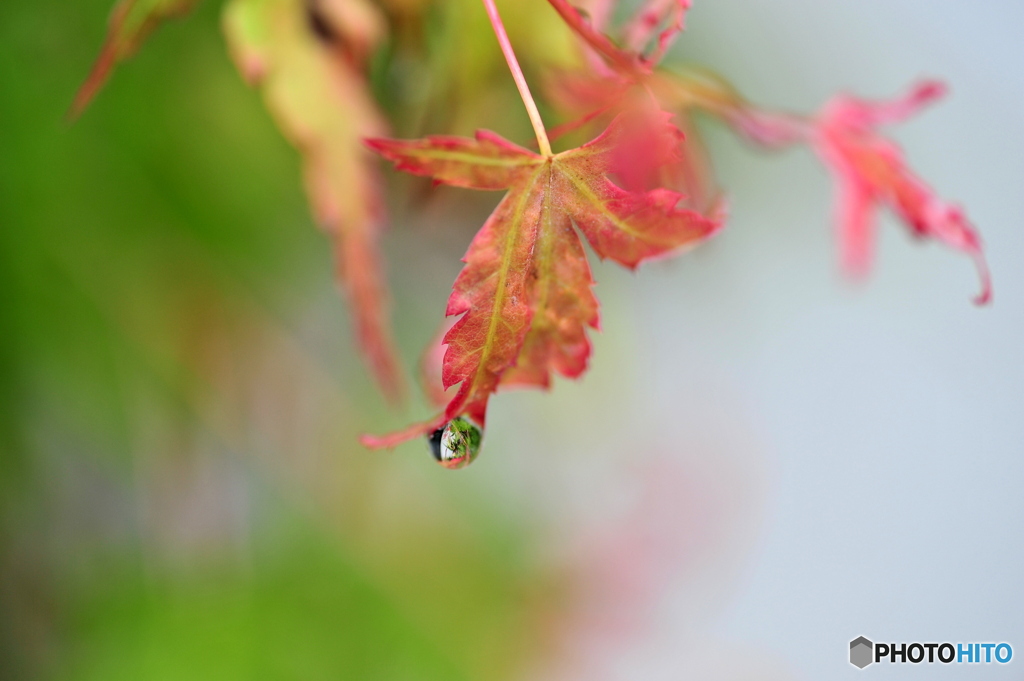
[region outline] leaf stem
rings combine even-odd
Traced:
[[[495,4],[493,0],[482,0],[502,51],[505,57],[528,114],[536,135],[539,149],[542,155],[548,157],[553,155],[551,146],[541,117],[518,62]]]

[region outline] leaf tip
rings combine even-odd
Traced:
[[[447,421],[443,414],[427,421],[415,423],[402,430],[379,436],[370,434],[363,434],[359,436],[359,442],[365,447],[371,450],[392,450],[399,445],[432,432],[436,430]]]
[[[993,289],[990,271],[983,254],[980,251],[974,254],[974,259],[981,281],[981,291],[974,297],[973,302],[976,306],[981,307],[991,304],[993,296]]]
[[[385,155],[385,151],[389,146],[388,144],[389,140],[382,138],[364,137],[362,140],[363,145],[369,149],[381,155]]]

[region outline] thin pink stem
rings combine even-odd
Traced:
[[[552,156],[552,149],[538,109],[529,89],[522,71],[517,60],[505,29],[493,0],[482,0],[502,51],[505,57],[528,114],[536,135],[540,153],[544,156]]]

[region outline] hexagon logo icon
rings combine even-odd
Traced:
[[[862,669],[869,665],[873,662],[873,642],[864,637],[860,636],[850,642],[850,648],[849,659],[850,663],[859,668]]]

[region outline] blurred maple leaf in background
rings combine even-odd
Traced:
[[[380,9],[364,0],[231,0],[224,10],[224,30],[236,64],[246,81],[262,89],[268,108],[283,133],[303,155],[305,185],[316,220],[333,237],[338,278],[350,302],[360,347],[384,394],[393,402],[400,402],[404,393],[404,376],[395,348],[388,316],[389,298],[377,241],[385,219],[376,164],[360,142],[365,137],[383,135],[388,126],[369,90],[364,73],[368,57],[385,36],[386,24]],[[115,63],[131,55],[160,21],[189,11],[199,0],[124,0],[115,7],[105,44],[93,70],[75,100],[71,113],[78,115],[104,83]]]
[[[659,106],[678,115],[686,136],[677,164],[665,166],[658,180],[683,192],[697,209],[716,205],[718,191],[710,166],[691,120],[694,110],[715,115],[751,143],[773,150],[797,144],[811,145],[839,181],[837,224],[844,269],[852,275],[863,275],[869,264],[874,229],[870,214],[877,205],[888,204],[917,237],[934,238],[970,256],[978,268],[982,289],[975,302],[983,305],[991,299],[991,282],[978,234],[960,208],[946,204],[909,171],[896,144],[875,133],[880,125],[901,122],[946,91],[942,84],[930,80],[913,89],[907,97],[891,103],[873,103],[843,95],[828,103],[820,114],[809,116],[767,110],[748,101],[721,77],[708,69],[689,67],[672,70],[656,68],[670,43],[683,28],[690,0],[649,0],[622,26],[620,46],[603,31],[610,28],[604,2],[595,2],[589,20],[565,0],[548,0],[581,39],[582,69],[552,71],[548,76],[549,97],[577,119],[562,127],[564,131],[599,123],[625,108],[636,108],[638,102],[653,100]]]
[[[267,106],[284,134],[303,153],[305,184],[315,216],[334,240],[339,281],[347,293],[355,320],[359,344],[384,393],[395,403],[402,398],[404,381],[388,320],[388,295],[377,240],[385,219],[376,162],[362,145],[362,138],[383,135],[388,126],[370,93],[363,72],[367,56],[384,36],[384,18],[374,6],[362,0],[351,0],[310,3],[303,0],[232,0],[225,9],[224,26],[234,60],[247,81],[261,87]]]
[[[978,234],[959,207],[946,204],[907,168],[898,146],[876,133],[878,126],[900,122],[914,114],[922,107],[942,96],[946,88],[938,82],[923,82],[915,87],[905,96],[890,102],[870,102],[843,95],[828,103],[816,121],[815,144],[821,157],[836,177],[839,195],[837,215],[844,266],[854,276],[863,276],[870,266],[875,231],[873,213],[880,205],[888,205],[917,237],[936,239],[970,256],[975,261],[981,282],[981,290],[975,300],[978,305],[988,303],[992,294],[990,277]]]

